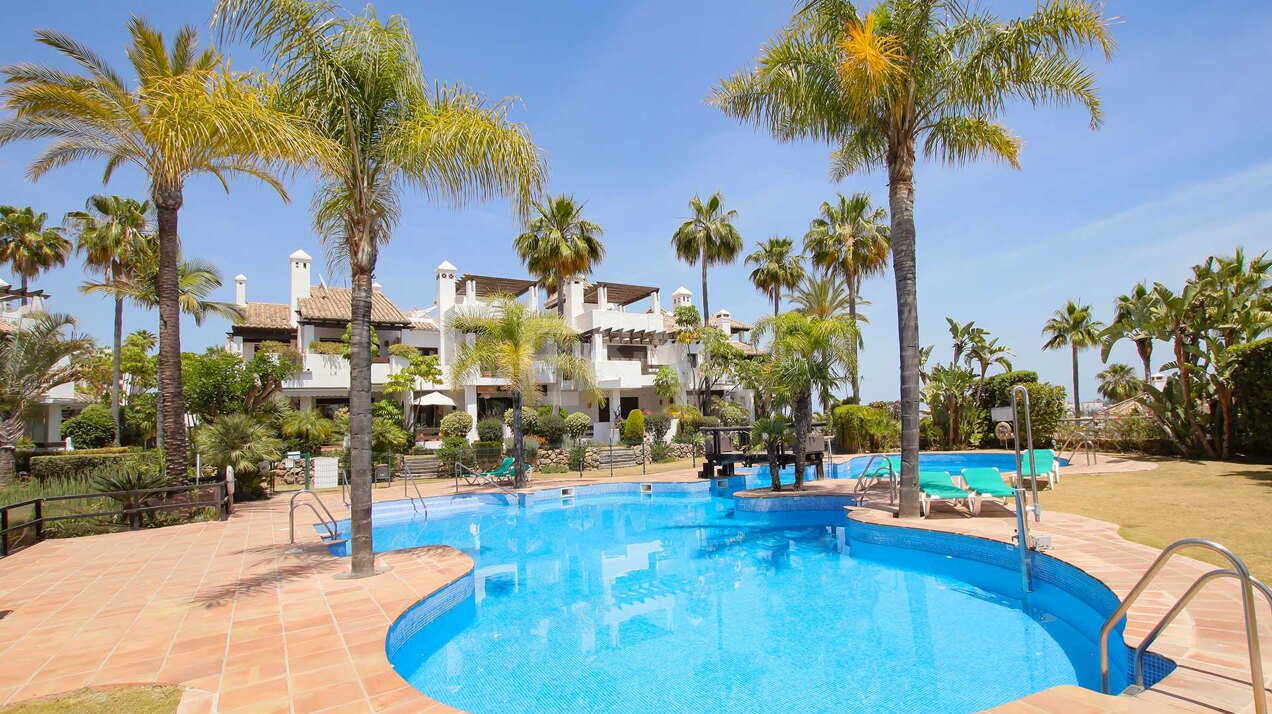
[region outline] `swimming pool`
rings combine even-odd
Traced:
[[[1104,619],[1100,608],[1057,587],[1043,586],[1022,606],[1015,572],[980,561],[900,548],[861,533],[839,513],[827,512],[822,525],[798,525],[780,513],[761,520],[736,520],[729,492],[698,484],[660,484],[654,493],[637,493],[638,484],[610,484],[564,498],[558,490],[519,498],[501,494],[440,501],[431,506],[428,521],[400,510],[394,523],[391,503],[374,534],[377,551],[444,542],[473,556],[475,571],[407,612],[390,630],[386,651],[397,672],[429,697],[470,712],[695,712],[790,711],[973,712],[1058,684],[1097,685],[1093,636]]]
[[[946,471],[952,474],[959,474],[964,468],[985,467],[994,467],[1003,472],[1016,472],[1015,454],[1008,452],[974,452],[932,453],[919,453],[919,465],[921,471]],[[844,464],[836,464],[836,478],[857,478],[864,470],[871,457],[867,455],[853,457]],[[1059,459],[1061,466],[1068,466],[1068,459]],[[880,464],[881,458],[874,463]]]

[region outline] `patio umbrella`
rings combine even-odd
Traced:
[[[435,391],[416,398],[412,403],[417,406],[444,406],[455,407],[456,405],[453,399],[441,393]]]

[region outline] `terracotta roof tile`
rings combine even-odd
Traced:
[[[7,320],[0,320],[0,333],[5,334],[15,334],[18,330],[17,325]]]
[[[249,329],[288,330],[292,329],[290,314],[290,306],[286,304],[262,303],[256,303],[248,302],[243,317],[235,321],[235,327]]]
[[[348,323],[351,319],[351,289],[314,287],[309,297],[298,300],[298,311],[302,320],[324,321]],[[411,320],[379,290],[373,292],[371,318],[373,324],[384,325],[407,326],[411,325]]]
[[[737,332],[751,330],[753,329],[753,325],[736,319],[731,319],[731,332]],[[666,330],[673,333],[678,331],[674,316],[664,315],[664,325]],[[719,325],[719,319],[716,317],[712,317],[709,322],[711,326],[715,327]]]

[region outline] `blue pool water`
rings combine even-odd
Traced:
[[[960,453],[919,453],[919,466],[921,471],[946,471],[952,474],[960,473],[964,468],[985,467],[994,467],[1003,472],[1016,472],[1015,457],[1013,453],[972,452]],[[856,456],[846,462],[847,472],[844,471],[844,464],[840,464],[835,475],[839,478],[855,478],[863,472],[870,460],[870,456]],[[1060,459],[1061,466],[1067,465],[1067,459]],[[880,463],[880,459],[875,461],[876,465]]]
[[[1017,574],[982,563],[855,541],[842,513],[825,513],[826,525],[798,525],[782,520],[738,521],[728,492],[688,492],[540,499],[520,507],[513,498],[490,496],[434,505],[426,522],[407,507],[377,512],[376,551],[444,542],[471,555],[475,562],[470,595],[405,641],[389,647],[389,657],[400,675],[433,699],[478,714],[534,712],[973,712],[1058,684],[1098,685],[1093,638],[1102,618],[1056,588],[1042,588],[1026,609],[1014,597]]]

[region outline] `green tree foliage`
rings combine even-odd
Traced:
[[[652,438],[655,443],[662,443],[670,429],[671,423],[671,418],[665,414],[651,414],[645,420],[645,430]]]
[[[643,412],[638,409],[633,409],[622,423],[622,428],[621,437],[624,444],[631,445],[636,445],[641,443],[644,437],[645,431],[645,420]]]
[[[469,432],[473,426],[473,418],[465,411],[453,411],[442,418],[439,429],[440,435],[445,438],[462,438],[466,439]]]
[[[751,437],[751,443],[763,448],[769,468],[772,491],[781,491],[782,487],[780,479],[781,465],[780,457],[783,448],[792,444],[794,439],[790,424],[782,415],[776,415],[758,418],[752,426]]]
[[[94,404],[84,408],[80,414],[64,422],[61,427],[61,436],[65,439],[69,438],[75,447],[92,449],[106,446],[113,441],[115,433],[115,425],[109,408]]]
[[[794,288],[803,280],[805,273],[801,255],[794,250],[794,242],[789,238],[776,236],[757,244],[757,249],[746,257],[745,264],[755,266],[750,275],[750,280],[757,290],[767,296],[773,301],[774,315],[779,314],[782,293]]]
[[[299,372],[301,368],[300,356],[293,350],[278,343],[267,343],[260,344],[251,359],[245,361],[241,356],[216,347],[208,348],[204,353],[186,353],[183,357],[183,379],[186,409],[204,419],[213,419],[222,414],[241,412],[257,415],[274,411],[274,402],[281,392],[282,383]]]
[[[46,227],[47,213],[36,213],[31,207],[19,208],[8,206],[0,206],[0,263],[7,264],[12,273],[20,277],[20,287],[24,291],[28,290],[30,280],[55,267],[64,266],[73,244],[64,237],[62,227]],[[24,297],[22,301],[25,305],[28,299]]]
[[[604,247],[600,239],[604,232],[599,225],[582,217],[583,205],[569,195],[562,194],[534,202],[533,207],[536,214],[525,231],[514,239],[514,248],[530,274],[534,275],[545,289],[556,292],[556,307],[559,315],[565,315],[564,286],[572,279],[589,274],[595,264],[604,258]]]
[[[566,435],[572,440],[577,441],[585,436],[588,430],[591,426],[591,418],[586,414],[582,412],[573,412],[566,417],[565,422]]]
[[[504,424],[502,419],[492,417],[488,417],[477,421],[477,431],[479,440],[486,442],[496,441],[502,443],[504,432]]]
[[[654,388],[657,395],[662,398],[670,400],[674,400],[679,393],[681,388],[681,383],[677,370],[673,367],[665,365],[659,368],[655,375],[654,382]]]
[[[271,427],[251,415],[239,412],[223,414],[212,421],[201,426],[195,431],[194,442],[204,464],[214,466],[223,476],[227,468],[233,468],[235,473],[235,499],[252,500],[265,497],[261,464],[281,459],[284,446]]]
[[[737,218],[737,211],[724,209],[724,197],[717,192],[704,201],[700,196],[694,196],[689,205],[692,216],[679,227],[672,238],[672,245],[678,258],[691,266],[697,265],[701,266],[702,317],[704,327],[710,318],[707,275],[709,266],[733,263],[743,248],[743,240],[734,223]]]
[[[1241,445],[1251,452],[1266,455],[1272,454],[1272,401],[1272,338],[1267,338],[1232,348],[1232,380],[1238,386],[1237,413]]]
[[[840,453],[862,453],[869,452],[878,453],[892,449],[899,442],[900,428],[899,418],[892,415],[888,409],[865,405],[845,404],[835,408],[833,412],[833,423],[836,435],[835,450]]]
[[[279,422],[280,433],[291,441],[288,447],[312,455],[318,455],[323,445],[331,443],[336,432],[336,426],[333,420],[326,417],[316,408],[306,410],[291,410],[283,414]]]
[[[1069,301],[1063,308],[1056,310],[1043,328],[1042,333],[1047,339],[1042,347],[1050,351],[1068,346],[1071,352],[1073,388],[1074,415],[1076,419],[1081,416],[1079,389],[1079,369],[1078,358],[1081,351],[1096,347],[1101,344],[1101,334],[1107,326],[1093,317],[1091,306]]]
[[[1128,365],[1120,363],[1113,363],[1097,374],[1098,390],[1102,397],[1113,402],[1120,402],[1142,393],[1144,383],[1136,377],[1133,368]]]

